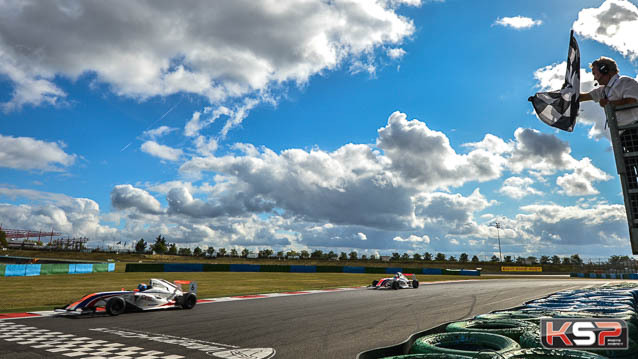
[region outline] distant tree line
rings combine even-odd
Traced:
[[[180,248],[174,243],[168,243],[160,233],[153,244],[148,244],[144,239],[140,239],[135,246],[136,253],[150,253],[202,257],[248,257],[251,253],[246,247],[240,252],[233,247],[229,251],[225,248],[217,248],[209,247],[204,250],[198,246],[194,249],[186,248]],[[275,252],[271,249],[261,249],[256,254],[257,258],[282,258],[328,260],[360,260],[381,259],[376,256],[359,255],[356,251],[342,252],[315,250],[311,252],[304,250],[299,252],[292,250]],[[421,261],[430,261],[454,263],[469,263],[476,264],[488,262],[493,263],[501,263],[499,257],[494,255],[487,261],[481,261],[477,255],[470,256],[466,253],[461,253],[458,258],[452,255],[448,256],[440,252],[434,254],[429,252],[412,254],[393,252],[389,259],[394,262]],[[543,255],[539,258],[534,256],[523,257],[519,256],[515,257],[508,255],[503,257],[502,265],[573,265],[580,266],[585,264],[577,253],[568,257],[550,256]],[[597,264],[608,264],[614,266],[619,266],[634,262],[629,256],[611,256],[607,262]]]

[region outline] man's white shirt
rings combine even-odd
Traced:
[[[596,88],[589,93],[594,101],[598,102],[605,97],[611,101],[619,100],[627,98],[633,98],[638,100],[638,82],[633,78],[616,74],[610,80],[607,86],[603,86]],[[638,121],[638,107],[626,110],[618,111],[616,114],[618,126],[622,126],[627,125]]]

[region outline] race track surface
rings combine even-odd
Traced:
[[[359,352],[404,341],[413,333],[431,328],[443,323],[467,318],[494,310],[510,308],[560,290],[596,286],[619,281],[563,279],[545,279],[494,279],[435,284],[423,283],[418,289],[388,290],[359,289],[346,291],[199,304],[193,310],[171,310],[124,314],[117,317],[105,315],[88,316],[79,318],[49,317],[0,321],[0,358],[169,358],[282,358],[354,358]]]

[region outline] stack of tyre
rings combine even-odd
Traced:
[[[470,320],[449,323],[444,333],[426,335],[415,340],[410,350],[410,354],[388,357],[387,359],[468,358],[500,358],[507,359],[530,358],[570,358],[591,359],[608,358],[623,359],[638,358],[638,316],[637,312],[638,286],[624,284],[602,287],[558,292],[541,299],[532,300],[519,307],[509,310],[479,315]],[[587,350],[547,349],[542,347],[540,340],[540,330],[539,323],[542,318],[579,318],[612,318],[623,319],[627,323],[629,335],[629,348],[625,350]]]

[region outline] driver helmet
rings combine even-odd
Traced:
[[[138,290],[141,291],[143,291],[147,289],[147,285],[143,283],[140,283],[138,286]]]

